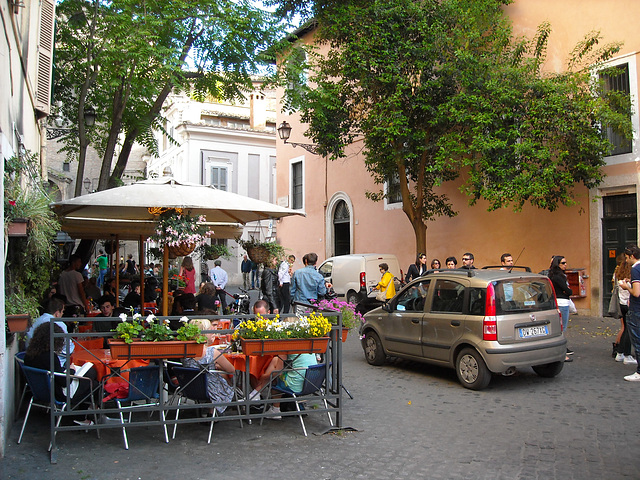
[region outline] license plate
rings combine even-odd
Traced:
[[[546,325],[544,326],[537,326],[531,327],[519,328],[519,338],[528,338],[548,335],[548,329]]]

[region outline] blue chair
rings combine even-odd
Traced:
[[[134,410],[159,404],[160,399],[159,384],[159,366],[155,365],[140,367],[129,369],[129,391],[126,398],[114,398],[119,410],[120,422],[121,422],[125,449],[128,449],[128,441],[123,413],[128,410],[129,414],[128,423],[131,423],[132,414]],[[169,442],[166,424],[163,424],[165,440],[166,444]],[[163,411],[161,411],[162,420],[165,421],[165,416]],[[124,403],[129,403],[129,405],[123,406]],[[143,403],[133,403],[135,402],[145,402]]]
[[[65,411],[67,402],[59,402],[56,400],[51,405],[51,372],[45,370],[27,366],[20,362],[21,370],[25,376],[27,384],[31,390],[32,394],[18,440],[17,444],[20,444],[30,413],[32,406],[43,408],[49,411],[52,407],[56,413]],[[63,417],[59,416],[56,423],[56,428],[58,427]],[[49,445],[49,450],[51,450],[51,441]]]
[[[198,403],[212,403],[207,392],[207,381],[206,372],[217,373],[224,375],[229,373],[216,370],[208,370],[205,365],[201,368],[182,367],[174,366],[173,371],[179,386],[176,392],[178,397],[178,401],[172,439],[175,439],[177,427],[177,422],[179,418],[180,406],[182,400],[192,400]],[[214,424],[217,412],[217,410],[214,406],[209,429],[208,444],[210,443]],[[237,400],[234,387],[234,396],[233,401]],[[241,429],[243,427],[242,420],[240,420]],[[240,408],[238,404],[238,414],[240,414]],[[232,383],[235,385],[235,375]]]
[[[309,410],[301,411],[300,404],[318,396],[318,392],[323,395],[324,391],[323,385],[325,378],[325,364],[310,365],[306,370],[304,376],[304,383],[301,392],[295,392],[287,387],[281,387],[274,384],[271,388],[272,391],[276,391],[294,397],[296,409],[305,436],[307,436],[306,428],[304,423],[303,414],[309,412]],[[333,422],[329,411],[326,411],[331,426],[333,426]],[[328,409],[327,401],[323,397],[324,408]],[[295,370],[301,375],[301,371]]]
[[[17,367],[16,371],[22,372],[22,365],[24,365],[24,357],[27,351],[23,351],[15,354],[15,359]],[[21,409],[22,404],[26,395],[29,390],[28,384],[25,379],[25,383],[23,387],[21,397],[17,408],[15,412],[16,416],[18,415]]]

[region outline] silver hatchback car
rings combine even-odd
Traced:
[[[367,361],[373,365],[383,365],[388,355],[455,368],[459,380],[464,387],[476,390],[484,389],[490,382],[492,373],[510,375],[518,368],[531,367],[541,377],[555,377],[563,368],[567,342],[563,334],[561,321],[552,284],[547,277],[527,272],[499,270],[458,269],[454,270],[432,271],[408,284],[392,299],[365,315],[365,322],[361,328],[362,344]]]

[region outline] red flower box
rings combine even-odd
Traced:
[[[329,337],[315,337],[313,338],[270,339],[241,339],[242,353],[248,355],[271,355],[286,354],[309,353],[325,353],[328,345]]]
[[[205,344],[194,342],[196,341],[168,341],[148,342],[136,340],[129,344],[121,340],[109,340],[112,359],[138,359],[171,358],[184,358],[203,357]]]

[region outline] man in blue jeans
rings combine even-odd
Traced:
[[[624,252],[627,262],[631,265],[631,279],[623,279],[619,281],[619,286],[624,289],[630,291],[629,308],[626,319],[626,325],[629,330],[630,338],[635,351],[636,360],[638,360],[640,349],[640,248],[635,245],[626,247]],[[636,373],[625,376],[624,380],[632,382],[640,382],[640,363],[636,368]]]

